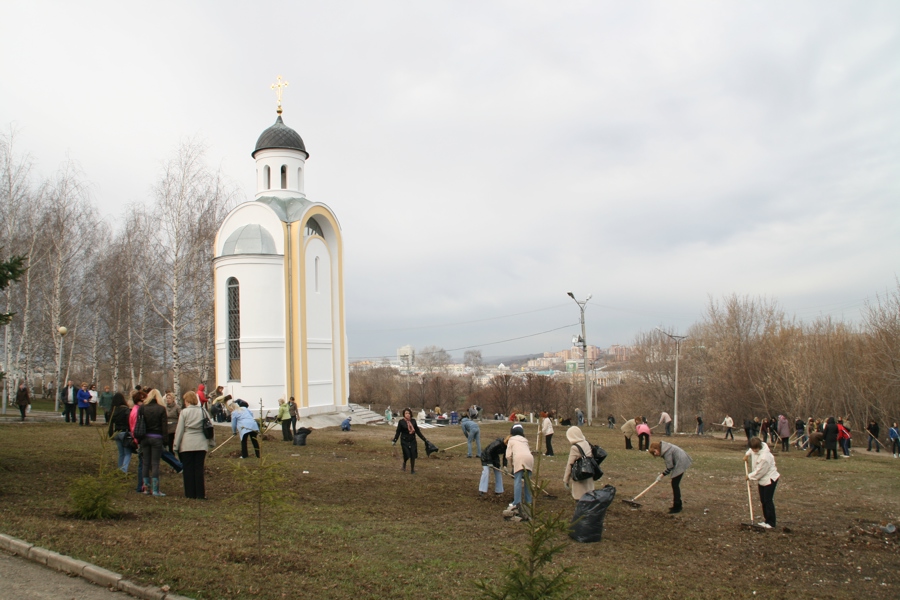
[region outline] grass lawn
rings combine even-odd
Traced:
[[[258,560],[255,508],[235,499],[234,465],[239,447],[235,439],[207,460],[207,502],[184,499],[181,478],[163,464],[161,489],[169,495],[159,499],[134,493],[134,475],[118,503],[126,518],[102,521],[81,521],[70,517],[66,482],[97,469],[100,426],[88,428],[62,424],[0,424],[0,531],[101,566],[147,584],[168,585],[177,593],[197,598],[426,598],[477,598],[473,580],[496,578],[509,559],[503,550],[524,543],[525,525],[504,521],[500,513],[511,499],[511,478],[502,498],[481,498],[477,491],[481,461],[465,457],[465,446],[425,459],[421,442],[416,476],[400,471],[400,448],[390,446],[394,428],[361,426],[346,434],[332,429],[313,432],[304,448],[280,442],[280,431],[272,431],[262,445],[265,456],[280,463],[292,494],[288,506],[264,514],[262,561]],[[596,544],[570,544],[556,562],[575,567],[573,578],[581,597],[678,598],[744,598],[754,596],[834,598],[900,598],[900,534],[872,534],[874,524],[900,523],[900,459],[854,450],[854,457],[836,461],[808,458],[798,451],[775,454],[781,477],[775,498],[780,528],[763,533],[740,529],[749,517],[741,457],[746,444],[686,435],[675,439],[695,460],[682,482],[685,510],[679,516],[666,515],[672,493],[667,480],[642,497],[643,508],[635,510],[620,501],[642,491],[663,468],[663,461],[636,450],[626,451],[620,433],[596,426],[585,433],[609,451],[600,485],[613,484],[619,492],[607,515],[603,542]],[[571,513],[575,503],[560,484],[568,449],[563,426],[554,437],[557,457],[541,459],[541,476],[556,499],[538,498],[544,508]],[[458,426],[423,431],[442,449],[464,440]],[[486,422],[481,426],[483,446],[509,431],[509,424]],[[525,426],[533,446],[537,426]],[[110,443],[108,461],[114,462],[115,445]],[[761,511],[754,488],[755,512]]]

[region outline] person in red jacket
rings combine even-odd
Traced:
[[[844,425],[843,419],[838,419],[837,425],[838,431],[838,441],[841,447],[844,458],[850,458],[850,444],[851,436],[849,428]]]
[[[205,385],[202,383],[198,385],[197,394],[198,399],[200,403],[201,407],[205,407],[208,401],[207,397],[205,393]]]

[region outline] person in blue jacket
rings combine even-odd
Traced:
[[[91,395],[88,389],[88,383],[82,383],[81,388],[77,393],[77,397],[79,417],[79,426],[90,425],[91,421]]]
[[[348,416],[347,418],[342,421],[341,426],[341,431],[351,431],[351,417]]]
[[[259,425],[249,410],[249,405],[244,401],[239,399],[234,402],[239,406],[232,414],[231,424],[233,433],[240,436],[241,442],[241,458],[244,459],[248,458],[248,450],[247,441],[249,437],[254,449],[256,457],[260,459],[260,448],[257,439],[259,429]]]
[[[892,427],[889,430],[889,440],[891,441],[892,453],[894,458],[900,458],[900,429],[898,429],[898,423],[894,422]]]
[[[462,417],[460,424],[463,433],[467,440],[467,457],[471,459],[473,455],[472,448],[473,441],[477,448],[477,452],[474,456],[480,456],[482,452],[480,441],[480,426],[473,420],[466,415]]]

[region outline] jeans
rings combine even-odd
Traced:
[[[725,438],[723,439],[727,439],[730,437],[733,442],[734,438],[732,428],[728,427],[729,428],[726,428]]]
[[[26,412],[28,407],[28,405],[19,405],[19,408],[21,416],[21,420],[24,421],[26,416]]]
[[[633,448],[632,444],[631,437],[626,435],[625,438],[625,449],[631,449]]]
[[[123,440],[125,433],[120,431],[113,436],[118,449],[118,461],[117,466],[122,472],[127,474],[129,469],[131,457],[131,449],[125,447]]]
[[[514,478],[514,495],[513,504],[520,505],[522,500],[523,490],[524,488],[524,499],[526,504],[532,504],[532,496],[530,486],[530,472],[525,469],[523,469],[515,473]]]
[[[159,478],[159,464],[163,450],[163,440],[161,436],[157,436],[152,434],[148,434],[141,440],[142,462],[142,478]]]
[[[698,423],[697,428],[697,434],[702,436],[704,432],[703,429],[703,425],[702,423]]]
[[[774,480],[768,485],[759,485],[759,490],[760,500],[762,505],[765,522],[773,528],[776,526],[776,517],[774,501],[773,499],[778,480]]]
[[[281,422],[281,427],[282,431],[283,441],[291,442],[293,438],[291,430],[291,421],[287,419],[283,419]]]
[[[873,436],[870,435],[868,439],[868,451],[871,451],[873,444],[875,447],[876,452],[880,452],[880,447],[876,440]],[[23,419],[24,421],[24,416]]]
[[[467,456],[470,457],[473,455],[472,451],[472,447],[473,441],[477,448],[477,452],[476,456],[479,456],[481,454],[482,450],[480,442],[480,429],[474,429],[469,432],[467,439]]]
[[[546,456],[554,456],[554,453],[552,445],[552,440],[553,434],[545,435],[546,447]]]
[[[840,440],[840,443],[842,451],[845,456],[850,456],[850,440],[848,439],[842,439],[844,440]]]
[[[584,422],[584,418],[583,415],[579,415],[577,418],[577,423],[579,427],[583,426]]]
[[[76,423],[76,405],[73,403],[66,403],[64,406],[64,414],[66,423],[73,422],[71,423]],[[69,420],[71,416],[71,421]]]
[[[672,421],[665,423],[665,435],[667,436],[671,436],[672,426]]]
[[[502,478],[502,472],[491,465],[483,466],[479,487],[479,491],[485,494],[488,490],[490,475],[492,470],[494,474],[494,492],[497,494],[502,494],[504,490]]]
[[[79,425],[90,425],[91,421],[91,407],[78,407],[79,419]]]

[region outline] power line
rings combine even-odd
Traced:
[[[574,323],[555,328],[537,333],[530,334],[502,340],[467,346],[448,349],[439,349],[446,352],[450,352],[500,344],[538,336],[579,325],[579,323]],[[383,358],[386,354],[376,356],[354,357],[349,358],[353,360],[374,359]],[[426,354],[428,353],[421,352],[419,354]]]
[[[553,306],[500,316],[461,322],[439,324],[433,325],[425,325],[410,327],[373,330],[356,330],[355,333],[388,333],[426,329],[458,326],[492,321],[535,313],[559,308],[568,306],[566,303]]]

